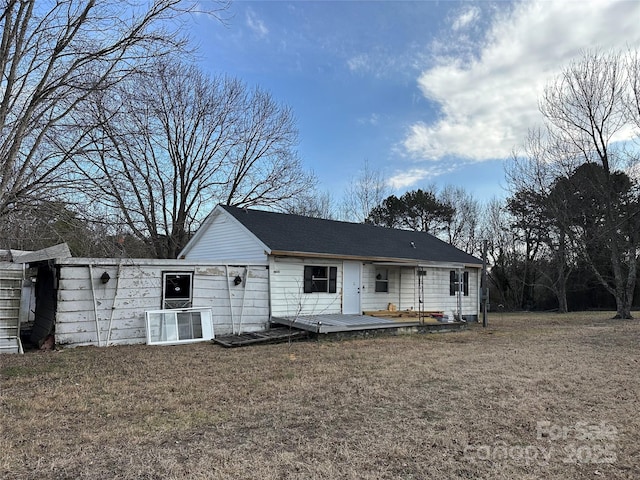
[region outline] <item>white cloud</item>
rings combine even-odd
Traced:
[[[535,0],[516,4],[515,8],[496,15],[487,33],[480,42],[476,41],[475,56],[439,57],[436,66],[424,72],[418,79],[419,88],[424,96],[440,107],[440,117],[435,123],[416,123],[410,126],[404,142],[405,150],[416,160],[439,160],[446,156],[469,159],[476,161],[508,157],[513,149],[525,140],[528,128],[536,126],[542,120],[538,110],[538,101],[545,85],[573,58],[584,49],[594,47],[625,49],[630,45],[640,45],[640,31],[637,27],[637,21],[640,17],[640,2],[607,2],[547,1]],[[478,10],[461,14],[451,28],[461,28],[477,20]]]
[[[399,190],[404,190],[410,187],[414,187],[422,180],[426,178],[430,179],[450,172],[456,169],[451,165],[446,167],[431,166],[427,168],[415,168],[405,171],[400,171],[391,176],[387,181],[387,183],[392,189]]]
[[[268,35],[269,31],[262,19],[259,18],[253,9],[249,8],[246,11],[246,23],[249,28],[260,38],[266,37]]]
[[[367,117],[361,117],[357,119],[358,124],[363,125],[378,126],[380,122],[380,115],[376,113],[372,113]]]
[[[475,6],[468,6],[454,20],[452,26],[452,30],[457,31],[463,29],[474,23],[479,19],[480,15],[480,9]]]
[[[370,61],[368,56],[364,54],[359,54],[347,60],[347,66],[351,72],[366,71],[370,70]]]

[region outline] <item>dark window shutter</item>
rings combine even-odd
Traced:
[[[305,266],[304,269],[304,293],[313,293],[312,282],[313,267],[309,266]]]
[[[454,296],[456,293],[456,273],[453,269],[450,272],[450,296]]]
[[[336,293],[337,289],[337,267],[330,267],[329,270],[329,293]]]
[[[463,286],[464,290],[464,296],[468,296],[469,294],[469,272],[467,271],[465,271],[463,277],[464,282]]]

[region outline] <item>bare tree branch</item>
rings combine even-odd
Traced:
[[[112,2],[107,0],[40,2],[33,0],[4,0],[0,17],[0,158],[0,217],[37,197],[51,196],[65,177],[64,167],[75,153],[72,149],[81,147],[91,127],[85,124],[70,125],[69,118],[92,93],[109,87],[136,71],[143,70],[149,60],[186,47],[186,40],[178,31],[179,26],[173,22],[179,15],[195,10],[195,3],[179,0],[167,0]],[[59,151],[61,137],[67,140],[67,148]],[[225,3],[214,3],[214,7],[225,8]]]

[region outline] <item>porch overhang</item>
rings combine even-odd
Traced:
[[[342,260],[355,261],[359,261],[376,265],[384,266],[436,268],[460,269],[469,268],[481,268],[482,264],[443,262],[411,259],[399,258],[377,257],[350,255],[342,255],[327,253],[322,253],[295,251],[271,251],[270,254],[276,261],[280,258],[285,258],[290,257],[308,259]]]

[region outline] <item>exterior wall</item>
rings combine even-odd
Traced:
[[[402,287],[401,298],[398,308],[404,310],[419,310],[418,282],[415,267],[402,267],[400,274],[400,279]]]
[[[342,260],[334,260],[286,258],[269,259],[270,278],[271,304],[272,315],[277,317],[322,314],[338,314],[342,312],[343,266]],[[362,270],[361,307],[363,311],[386,310],[391,302],[400,310],[416,310],[420,308],[419,300],[422,296],[415,267],[385,266],[363,263]],[[424,303],[422,307],[424,311],[442,311],[451,317],[457,310],[457,297],[450,295],[449,284],[451,268],[440,268],[428,267],[423,280]],[[337,293],[303,293],[303,278],[305,265],[337,266]],[[469,295],[464,297],[462,303],[462,314],[469,316],[478,315],[478,305],[479,269],[469,269]],[[375,292],[376,268],[388,268],[389,292]]]
[[[204,260],[208,262],[228,262],[229,260],[245,262],[266,262],[267,258],[263,245],[238,222],[223,212],[212,217],[211,223],[203,226],[204,230],[198,241],[192,245],[185,255],[185,260]]]
[[[273,316],[279,317],[320,314],[339,314],[342,310],[342,280],[343,272],[341,260],[301,259],[294,258],[278,259],[270,258],[269,262],[271,301],[271,311]],[[337,278],[336,293],[304,293],[304,265],[337,266]]]
[[[450,295],[449,283],[451,268],[427,268],[424,280],[424,311],[441,311],[450,316],[457,312],[457,295]],[[469,275],[468,296],[462,296],[462,316],[478,316],[479,301],[478,297],[479,289],[480,269],[467,269]]]
[[[363,275],[362,300],[363,310],[384,310],[388,308],[388,304],[392,303],[400,310],[416,310],[420,308],[419,300],[424,292],[423,311],[441,311],[450,316],[457,312],[457,296],[450,296],[449,281],[451,268],[425,268],[426,274],[422,279],[424,285],[420,288],[415,267],[380,267],[366,263],[363,267]],[[468,269],[469,275],[469,295],[462,298],[462,315],[478,315],[478,294],[480,269]],[[389,293],[375,292],[375,276],[376,268],[388,268],[389,276]]]
[[[401,289],[404,286],[400,280],[401,272],[401,267],[380,267],[370,264],[363,264],[362,275],[362,285],[361,292],[362,308],[364,311],[375,310],[387,310],[390,303],[394,304],[398,309],[410,308],[402,305],[402,296]],[[376,268],[386,268],[388,271],[388,292],[375,292],[376,274]]]
[[[19,345],[16,340],[19,336],[19,326],[21,314],[21,306],[23,275],[22,265],[19,265],[6,262],[0,262],[0,353],[19,353]]]
[[[73,264],[60,265],[57,298],[58,302],[55,329],[56,343],[69,346],[130,344],[146,342],[145,311],[162,309],[162,272],[193,272],[192,307],[212,307],[214,335],[263,330],[267,326],[269,318],[268,273],[265,265],[227,267],[223,265],[197,265],[192,262],[140,260],[123,262],[120,267],[112,260],[110,264],[103,260],[87,261],[93,259],[73,259]],[[111,278],[106,284],[101,283],[100,276],[106,271]],[[234,279],[238,275],[244,280],[239,286],[234,285]],[[93,270],[93,284],[90,275],[90,263]]]

